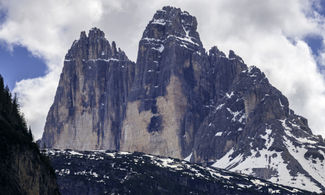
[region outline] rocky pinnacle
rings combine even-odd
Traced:
[[[79,39],[73,43],[65,58],[63,70],[61,75],[54,102],[48,114],[42,141],[47,148],[54,148],[84,150],[106,149],[132,152],[135,151],[177,158],[251,175],[279,183],[318,192],[324,191],[325,182],[325,147],[324,140],[320,137],[313,135],[306,119],[296,114],[290,108],[288,100],[281,92],[272,86],[262,71],[254,66],[248,67],[241,58],[232,51],[227,55],[214,46],[208,52],[204,49],[197,30],[197,20],[187,12],[177,8],[167,6],[156,12],[147,26],[139,43],[137,62],[131,62],[123,51],[117,48],[115,42],[110,43],[102,31],[96,28],[91,29],[88,34],[82,32]]]

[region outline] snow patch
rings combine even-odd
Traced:
[[[220,168],[224,168],[223,169],[229,166],[229,164],[231,161],[231,157],[230,157],[233,153],[234,152],[233,148],[227,152],[223,157],[218,160],[213,164],[212,163],[212,167]]]
[[[159,48],[152,47],[153,50],[157,50],[158,52],[162,53],[164,49],[164,45],[162,44],[160,44]]]
[[[164,49],[164,47],[165,46],[161,45],[160,46],[158,49],[159,52],[162,53]]]
[[[287,126],[286,121],[286,119],[282,120],[278,120],[282,123],[282,125],[285,129],[285,133],[290,137],[294,138],[295,139],[299,142],[303,144],[315,144],[318,142],[305,138],[306,137],[301,138],[303,137],[298,137],[294,136],[291,132],[292,130],[291,128]]]
[[[194,42],[193,42],[192,38],[194,37],[189,37],[188,35],[188,31],[184,31],[186,32],[186,36],[185,37],[181,37],[173,35],[168,35],[167,38],[168,39],[172,37],[173,37],[179,40],[185,44],[184,46],[187,48],[188,48],[186,45],[186,43],[189,43],[194,45],[199,46],[199,44]]]
[[[94,63],[98,61],[103,61],[107,62],[114,61],[120,61],[120,60],[115,58],[111,58],[105,59],[98,58],[96,59],[89,59],[88,62],[94,62]]]
[[[68,152],[72,155],[79,155],[83,156],[83,154],[75,151],[70,151]]]
[[[150,42],[154,42],[161,43],[164,41],[160,39],[151,38],[145,37],[140,40],[142,40]]]
[[[264,135],[260,135],[261,138],[265,140],[265,147],[268,149],[271,147],[274,141],[274,140],[275,139],[270,136],[272,132],[272,130],[270,129],[266,129],[265,133],[266,131],[266,134]]]
[[[285,137],[283,137],[286,145],[290,154],[294,157],[307,173],[317,180],[320,183],[324,186],[325,186],[325,174],[324,176],[325,171],[325,167],[321,160],[317,158],[312,160],[316,162],[317,163],[313,163],[311,159],[305,159],[304,155],[308,150],[303,147],[299,147],[294,146],[290,140]],[[304,178],[302,179],[305,183],[309,190],[317,192],[321,192],[319,188],[319,187],[316,186],[314,182],[313,182],[308,178],[303,175],[299,176]],[[301,186],[299,187],[304,187],[302,186]]]
[[[282,108],[284,108],[284,106],[279,98],[279,103]]]
[[[128,152],[125,152],[121,151],[123,152],[118,152],[118,154],[123,155],[130,155],[132,153]]]
[[[254,169],[258,168],[261,169],[266,169],[270,170],[277,171],[277,174],[274,174],[269,180],[269,181],[280,184],[287,185],[304,189],[311,190],[318,192],[319,188],[305,176],[301,174],[296,176],[291,176],[291,175],[287,167],[287,163],[283,160],[282,156],[282,152],[276,152],[265,149],[257,151],[251,149],[251,155],[245,157],[241,154],[233,158],[231,157],[235,150],[231,149],[230,151],[226,153],[223,157],[216,161],[212,166],[225,169],[243,174],[254,175]],[[271,131],[269,128],[264,136],[263,134],[262,137],[270,140]],[[322,169],[317,172],[320,174],[324,173],[325,171],[322,166]],[[253,183],[260,185],[260,180],[254,180]],[[269,141],[266,146],[269,147],[273,141]],[[310,169],[314,169],[309,163]],[[303,158],[303,153],[299,152]]]
[[[189,153],[191,154],[184,159],[184,160],[188,162],[190,162],[190,160],[192,156],[193,153]]]
[[[60,170],[55,170],[55,174],[56,173],[61,176],[68,175],[70,174],[70,170],[68,169],[62,169]]]
[[[151,24],[164,25],[162,26],[166,25],[166,22],[168,22],[164,19],[154,19],[151,23]]]
[[[228,93],[226,93],[226,96],[229,100],[234,94],[233,90],[230,94]]]
[[[219,105],[218,105],[216,109],[217,110],[221,109],[225,104],[224,103]]]
[[[237,121],[241,123],[243,123],[244,119],[245,121],[246,115],[242,112],[244,111],[235,111],[235,112],[233,111],[229,108],[227,108],[227,111],[234,116],[232,117],[231,121],[233,122]],[[242,116],[238,119],[237,119],[239,115],[240,116]]]

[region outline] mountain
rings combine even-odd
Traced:
[[[84,151],[62,150],[46,150],[43,152],[49,156],[57,174],[61,195],[72,195],[76,194],[80,195],[97,194],[240,194],[312,194],[311,192],[276,184],[245,175],[242,175],[218,169],[209,168],[179,160],[170,158],[155,156],[137,152],[133,153],[108,151]]]
[[[60,79],[59,85],[56,92],[55,101],[50,110],[46,121],[45,130],[42,141],[47,147],[89,149],[119,149],[120,132],[121,126],[125,116],[127,98],[134,75],[134,68],[135,64],[128,59],[123,51],[117,48],[115,42],[110,43],[106,40],[103,32],[96,28],[93,28],[87,37],[85,32],[82,32],[78,41],[75,41],[65,57],[64,66]]]
[[[56,182],[55,172],[50,165],[49,159],[41,154],[36,144],[32,142],[32,136],[31,131],[27,129],[25,121],[20,112],[16,97],[12,98],[11,94],[8,87],[4,87],[4,82],[2,77],[0,74],[0,194],[15,194],[38,195],[55,195],[59,194],[59,189]]]
[[[75,41],[65,58],[64,65],[54,102],[49,111],[41,144],[48,148],[83,150],[113,150],[134,152],[135,151],[181,159],[185,158],[193,162],[247,174],[278,183],[318,192],[325,191],[325,168],[324,164],[325,144],[321,137],[313,135],[308,125],[307,119],[297,115],[290,109],[288,100],[282,93],[271,85],[265,75],[255,66],[248,67],[241,58],[231,50],[227,56],[215,46],[206,52],[199,38],[196,18],[187,12],[177,8],[166,6],[156,12],[147,26],[139,43],[137,63],[130,62],[122,50],[117,49],[115,42],[110,43],[106,39],[103,32],[97,28],[91,29],[87,35],[82,31],[79,40]]]
[[[200,127],[196,136],[192,159],[193,162],[204,162],[216,167],[247,174],[266,179],[270,181],[316,191],[324,190],[325,182],[325,169],[324,165],[325,147],[322,137],[314,136],[308,126],[307,120],[304,118],[295,114],[289,108],[287,99],[276,89],[270,85],[264,74],[259,71],[256,67],[251,67],[243,71],[238,76],[238,81],[234,81],[229,90],[223,98],[218,101],[217,106],[206,118]]]

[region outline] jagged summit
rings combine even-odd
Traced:
[[[46,147],[62,148],[103,149],[118,149],[119,145],[121,119],[125,116],[126,98],[134,76],[134,63],[130,61],[122,50],[118,49],[114,41],[111,44],[105,37],[104,32],[97,28],[92,28],[89,32],[87,37],[85,31],[81,32],[79,40],[75,40],[65,57],[64,65],[59,84],[55,98],[55,102],[51,107],[48,115],[42,140]],[[109,128],[110,132],[104,132]]]
[[[150,43],[161,44],[166,43],[170,41],[175,41],[179,43],[184,47],[188,48],[193,49],[197,46],[203,47],[199,35],[197,31],[197,21],[195,17],[190,15],[189,13],[178,8],[167,6],[159,10],[155,13],[152,20],[150,21],[145,30],[141,41],[145,42],[146,41]]]
[[[42,141],[49,148],[85,150],[104,149],[124,151],[137,151],[182,159],[186,158],[193,162],[200,163],[252,175],[275,182],[319,192],[325,191],[325,144],[323,139],[313,135],[308,126],[307,120],[297,115],[290,109],[288,100],[282,93],[271,85],[264,73],[254,66],[248,67],[241,58],[231,50],[227,56],[215,46],[206,53],[198,35],[196,19],[187,12],[170,6],[156,12],[147,26],[139,43],[138,55],[136,64],[128,60],[124,53],[116,47],[115,43],[110,44],[101,30],[92,28],[88,34],[82,32],[80,39],[73,44],[67,55],[54,102],[48,114]]]
[[[226,54],[225,56],[224,52],[220,51],[217,46],[215,46],[211,47],[211,49],[209,50],[209,54],[210,56],[215,55],[219,57],[225,57],[226,59]]]
[[[241,62],[242,63],[244,63],[243,59],[239,56],[235,54],[236,53],[232,50],[230,50],[228,56],[228,58],[232,60],[235,59]]]
[[[72,45],[65,57],[65,61],[68,61],[76,59],[81,58],[81,60],[121,60],[128,61],[126,54],[119,48],[117,48],[116,44],[113,40],[111,45],[105,37],[105,33],[98,28],[94,27],[89,32],[87,37],[85,30],[81,32],[79,40],[75,40]]]
[[[80,34],[80,39],[88,39],[86,38],[93,39],[97,39],[102,38],[100,39],[105,39],[105,33],[103,31],[96,27],[94,27],[90,29],[88,34],[89,36],[87,37],[86,31],[82,31]]]

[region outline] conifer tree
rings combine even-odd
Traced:
[[[2,77],[0,74],[0,110],[1,112],[3,108],[4,94],[4,82]]]
[[[22,131],[25,135],[29,136],[27,135],[29,134],[25,118],[24,117],[21,113],[19,109],[19,105],[17,96],[15,94],[13,98],[12,97],[12,96],[8,87],[8,86],[5,87],[3,79],[3,78],[0,74],[0,115],[17,130]]]
[[[33,139],[33,136],[31,129],[31,126],[29,126],[28,133],[28,135],[31,141],[33,141],[34,137]]]

